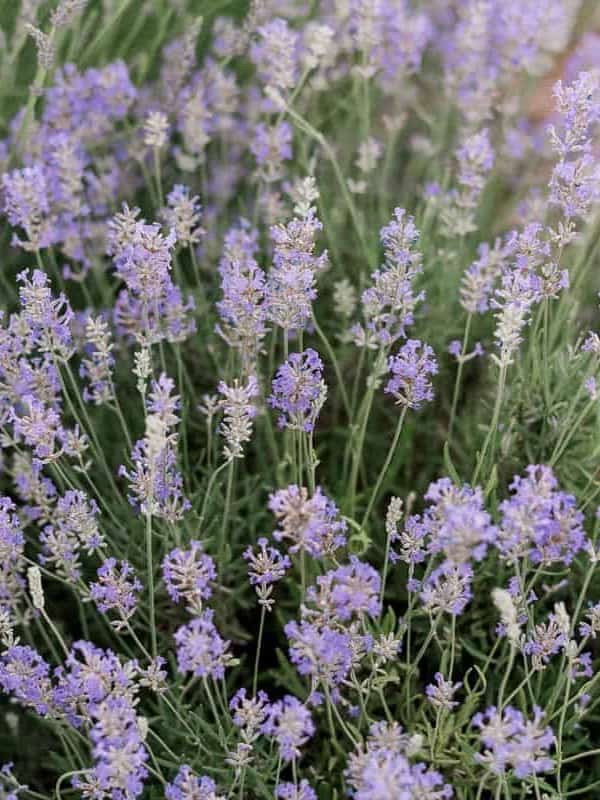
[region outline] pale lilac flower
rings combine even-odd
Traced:
[[[309,675],[317,682],[331,688],[340,684],[348,675],[353,665],[357,662],[351,634],[325,625],[315,624],[303,619],[300,623],[290,621],[285,627],[285,632],[289,642],[290,659],[296,666],[300,675]]]
[[[328,265],[327,250],[317,256],[315,250],[317,233],[321,231],[322,225],[318,219],[314,208],[310,207],[305,215],[293,218],[287,225],[274,225],[270,230],[274,247],[272,267],[268,275],[266,287],[266,299],[268,318],[286,331],[305,329],[312,313],[312,302],[317,296],[315,285],[317,275]]]
[[[493,705],[483,713],[476,714],[473,718],[473,725],[480,730],[480,738],[485,749],[483,754],[476,754],[475,759],[497,774],[502,774],[511,768],[519,779],[553,770],[554,760],[547,755],[556,740],[550,727],[542,727],[543,713],[540,708],[535,707],[533,720],[527,720],[521,712],[508,705],[501,713]]]
[[[248,572],[251,584],[256,586],[272,584],[282,579],[291,565],[291,561],[287,555],[283,555],[277,548],[270,546],[266,538],[262,537],[257,540],[258,550],[249,546],[242,556],[248,563]]]
[[[81,491],[70,490],[58,499],[49,524],[45,526],[40,534],[40,541],[42,545],[42,552],[39,557],[41,563],[53,565],[59,574],[70,581],[76,581],[81,574],[81,550],[89,555],[102,550],[105,542],[99,528],[97,518],[99,511],[97,503]]]
[[[292,543],[289,549],[291,553],[305,551],[315,558],[330,555],[345,544],[346,523],[339,518],[336,504],[325,496],[319,486],[311,498],[306,487],[291,485],[272,494],[269,499],[269,508],[279,520],[279,527],[273,535],[277,541],[287,540]]]
[[[197,245],[205,232],[200,225],[201,215],[201,207],[198,196],[192,195],[189,187],[181,184],[176,184],[167,196],[167,206],[163,210],[163,217],[169,229],[174,230],[178,244],[189,247]]]
[[[44,716],[53,715],[55,708],[52,693],[52,686],[50,678],[50,666],[32,647],[15,644],[4,651],[0,657],[0,687],[6,693],[12,695],[25,707],[32,707],[39,715]]]
[[[298,785],[291,783],[282,783],[277,787],[276,794],[278,798],[282,798],[282,800],[317,800],[317,795],[306,779],[301,779]]]
[[[230,229],[225,236],[222,255],[219,264],[223,297],[216,305],[221,320],[216,329],[229,345],[240,351],[245,372],[250,373],[254,368],[267,330],[266,323],[265,289],[266,275],[259,266],[255,257],[258,250],[258,231],[252,228],[246,220],[241,219],[238,224]]]
[[[498,533],[497,546],[505,557],[513,559],[528,555],[534,563],[548,565],[560,562],[569,565],[576,554],[585,548],[587,541],[583,527],[583,514],[577,509],[575,497],[559,490],[557,480],[551,468],[543,465],[529,465],[525,477],[515,476],[510,488],[513,496],[501,503],[500,508],[502,516]]]
[[[437,373],[438,369],[437,361],[431,347],[418,340],[409,339],[400,349],[396,355],[389,358],[388,363],[388,369],[392,376],[383,390],[394,397],[399,405],[415,410],[420,409],[425,402],[431,402],[434,398],[434,392],[429,376]]]
[[[249,742],[255,739],[259,730],[266,720],[269,712],[269,699],[267,695],[264,691],[259,691],[256,697],[248,697],[246,688],[240,688],[233,696],[229,703],[229,708],[232,713],[232,718],[235,725],[243,731],[244,738]]]
[[[419,595],[425,609],[433,615],[446,613],[455,616],[462,614],[473,596],[472,589],[473,569],[465,563],[456,565],[445,561],[441,566],[434,569],[426,580],[422,583]]]
[[[224,796],[217,793],[217,788],[215,783],[210,777],[206,776],[198,777],[188,765],[184,765],[179,768],[176,776],[173,781],[167,784],[164,791],[166,800],[224,800]]]
[[[309,587],[307,594],[307,600],[314,601],[318,600],[320,604],[326,602],[332,614],[345,623],[355,616],[361,618],[367,616],[378,618],[381,608],[379,597],[381,582],[379,573],[370,565],[361,561],[355,556],[350,556],[350,563],[328,572],[324,575],[317,577],[317,588]]]
[[[254,400],[259,394],[258,382],[255,376],[249,375],[245,386],[236,379],[230,387],[222,380],[217,387],[222,398],[219,403],[224,415],[218,430],[225,440],[223,451],[226,461],[244,457],[244,445],[251,441],[252,431],[252,421],[258,412]]]
[[[189,549],[175,548],[164,557],[162,564],[162,574],[168,594],[175,603],[184,599],[192,612],[197,613],[202,609],[203,601],[211,596],[212,592],[211,584],[216,578],[216,569],[213,559],[204,552],[201,542],[192,539]]]
[[[356,344],[374,349],[384,346],[388,347],[400,338],[406,336],[406,328],[413,324],[415,307],[425,297],[422,292],[416,293],[413,284],[415,279],[422,271],[422,256],[416,246],[419,238],[419,233],[415,226],[413,217],[407,216],[405,209],[395,208],[393,220],[381,229],[380,237],[384,250],[384,266],[372,274],[372,285],[363,292],[361,299],[364,325],[358,324],[353,327],[352,332]]]
[[[454,683],[445,679],[441,672],[437,672],[434,677],[435,682],[426,686],[425,692],[429,702],[434,708],[452,711],[459,703],[453,697],[462,686],[461,682]]]
[[[90,596],[102,613],[113,612],[119,617],[111,623],[118,630],[122,629],[137,609],[138,596],[142,589],[142,585],[135,575],[133,568],[127,561],[118,561],[112,557],[105,560],[97,571],[98,580],[90,585]]]
[[[27,251],[35,251],[51,246],[54,242],[54,232],[50,212],[50,195],[43,167],[39,162],[32,165],[6,173],[2,177],[3,199],[3,208],[12,226],[22,228],[27,238],[23,241],[16,233],[13,237],[13,244],[21,247]]]
[[[218,632],[213,622],[213,610],[205,609],[201,614],[182,626],[176,631],[174,636],[177,647],[178,670],[182,673],[190,672],[199,677],[211,676],[215,678],[222,678],[228,665],[231,661],[231,657],[228,651],[230,643],[222,638]]]
[[[316,420],[324,402],[327,390],[322,376],[323,364],[317,352],[309,348],[300,353],[292,353],[279,369],[272,385],[272,393],[268,400],[270,405],[281,412],[278,421],[279,427],[302,431],[309,433],[313,431]]]
[[[315,731],[315,727],[308,709],[296,698],[287,694],[283,699],[274,703],[269,707],[267,719],[262,727],[263,733],[274,738],[278,744],[281,757],[285,761],[297,760],[301,755],[301,747],[305,745],[313,735]]]

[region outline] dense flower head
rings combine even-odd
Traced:
[[[165,796],[166,800],[223,800],[223,796],[218,794],[216,784],[210,777],[206,776],[198,777],[189,765],[182,765],[179,769],[174,779],[165,786]]]
[[[261,80],[264,85],[280,91],[289,91],[295,84],[296,79],[299,37],[297,32],[291,28],[286,20],[276,17],[258,28],[258,39],[251,49],[250,54],[251,59],[256,66]]]
[[[437,361],[431,347],[418,340],[409,339],[400,349],[396,355],[390,357],[388,363],[388,369],[392,376],[385,386],[384,391],[392,395],[398,404],[414,410],[420,409],[424,403],[432,401],[434,397],[434,392],[429,376],[437,373],[438,369]]]
[[[53,713],[55,709],[52,693],[52,687],[50,677],[50,666],[34,648],[15,644],[4,651],[0,657],[0,686],[5,693],[12,695],[23,705],[34,708],[37,713],[43,716]]]
[[[492,525],[489,513],[485,510],[483,493],[480,487],[472,488],[467,485],[460,487],[454,485],[449,478],[441,478],[430,485],[424,497],[430,504],[424,513],[407,520],[405,537],[418,530],[418,540],[424,540],[421,546],[426,546],[428,552],[432,554],[442,553],[447,560],[456,563],[465,563],[472,559],[481,560],[485,555],[488,545],[494,542],[496,537],[496,528]]]
[[[351,633],[333,628],[327,625],[321,625],[304,620],[298,623],[292,620],[284,628],[290,644],[290,659],[296,666],[300,675],[309,675],[316,681],[330,687],[338,686],[347,677],[353,665],[357,662],[356,651]]]
[[[53,565],[59,574],[69,580],[76,580],[81,574],[81,551],[89,555],[101,550],[104,544],[104,540],[99,528],[97,519],[99,508],[95,500],[88,498],[85,492],[70,490],[63,496],[58,498],[50,524],[45,526],[39,536],[42,544],[41,563]]]
[[[557,480],[551,467],[543,465],[529,465],[524,476],[515,476],[510,488],[513,496],[501,503],[500,510],[502,515],[498,533],[497,546],[505,557],[512,559],[528,555],[534,563],[545,565],[559,563],[570,564],[576,554],[585,548],[587,541],[583,527],[583,515],[577,508],[575,498],[559,489]]]
[[[171,276],[173,249],[177,240],[176,232],[172,229],[165,235],[157,223],[150,224],[138,219],[139,209],[130,209],[126,206],[109,223],[109,253],[113,258],[117,275],[124,283],[126,287],[119,295],[115,311],[118,327],[142,343],[155,343],[165,339],[169,341],[182,341],[196,328],[190,313],[194,305],[191,298],[184,303],[179,289],[173,283]]]
[[[259,394],[258,381],[254,375],[250,375],[244,385],[237,378],[230,386],[223,381],[218,384],[218,391],[221,396],[220,407],[223,411],[223,420],[220,425],[219,430],[225,441],[224,448],[224,454],[227,461],[244,457],[244,444],[250,441],[252,434],[252,422],[257,413],[255,399]]]
[[[588,72],[581,72],[573,82],[566,86],[559,80],[553,89],[558,115],[558,123],[549,127],[551,143],[558,156],[549,184],[550,192],[549,203],[560,208],[569,225],[573,218],[586,216],[590,211],[592,204],[597,202],[599,198],[597,186],[599,171],[598,159],[592,154],[594,136],[600,116],[600,80],[596,70]]]
[[[280,784],[277,788],[277,797],[282,798],[282,800],[317,800],[317,795],[306,779],[302,779],[298,785],[286,782]]]
[[[97,571],[98,580],[90,585],[90,596],[102,613],[113,612],[118,616],[113,625],[118,629],[124,626],[137,609],[138,596],[143,586],[136,576],[132,566],[126,561],[119,561],[112,557],[106,559]]]
[[[19,294],[23,318],[29,325],[33,340],[39,349],[43,352],[55,353],[68,358],[72,351],[72,336],[71,325],[73,318],[73,312],[64,293],[55,298],[52,292],[49,276],[38,268],[31,272],[27,269],[17,275],[20,283]]]
[[[167,195],[167,207],[162,211],[165,222],[169,229],[175,232],[177,243],[183,246],[193,246],[198,244],[204,232],[200,224],[201,216],[201,206],[198,196],[192,195],[189,187],[177,183]]]
[[[319,486],[311,497],[306,488],[291,485],[272,494],[269,499],[269,508],[279,520],[279,526],[273,535],[276,541],[290,541],[289,551],[293,553],[304,551],[316,558],[331,554],[346,543],[346,522],[338,517],[337,505],[324,494]]]
[[[48,247],[54,242],[54,232],[52,221],[49,217],[49,193],[43,168],[39,162],[27,167],[3,174],[2,179],[3,201],[3,209],[12,225],[23,229],[27,238],[23,241],[15,234],[12,242],[27,251],[33,251]]]
[[[248,573],[252,585],[269,585],[282,579],[291,565],[290,557],[282,554],[277,548],[270,545],[266,537],[262,537],[257,540],[258,549],[248,547],[242,556],[248,563]]]
[[[355,325],[352,330],[354,340],[358,346],[366,346],[371,348],[388,347],[400,338],[406,336],[406,329],[413,324],[415,307],[425,298],[423,292],[415,292],[413,282],[422,270],[422,255],[416,246],[419,238],[419,232],[415,226],[413,218],[407,215],[403,208],[395,208],[393,220],[381,229],[380,237],[384,250],[384,263],[381,269],[375,271],[372,276],[372,285],[363,292],[361,299],[364,325]]]
[[[322,377],[323,364],[317,352],[309,348],[300,353],[292,353],[286,361],[281,365],[273,382],[269,404],[281,412],[278,421],[280,427],[289,428],[306,432],[312,432],[318,415],[324,402],[327,390]]]
[[[480,244],[477,252],[478,256],[467,269],[464,274],[461,285],[461,304],[469,314],[483,314],[490,308],[490,298],[494,288],[506,264],[506,260],[510,254],[510,246],[498,238],[491,247],[488,243]]]
[[[533,669],[538,670],[544,669],[553,655],[565,650],[569,641],[569,617],[557,612],[549,615],[545,623],[536,624],[530,637],[523,645],[523,652],[531,657]]]
[[[267,694],[263,691],[259,691],[255,697],[248,697],[248,691],[244,688],[240,688],[233,696],[229,704],[229,708],[232,713],[232,718],[235,725],[244,731],[245,739],[252,740],[266,720],[269,712],[269,699]]]
[[[425,693],[431,705],[435,708],[450,711],[459,704],[453,697],[463,684],[459,682],[454,683],[444,678],[443,673],[437,672],[434,677],[434,682],[426,686]]]
[[[144,438],[135,443],[131,457],[132,466],[129,470],[124,464],[119,467],[119,475],[127,479],[130,490],[128,501],[143,514],[154,516],[174,522],[180,519],[190,507],[190,501],[183,495],[183,478],[177,467],[177,453],[178,435],[175,428],[179,420],[178,413],[181,398],[173,393],[174,381],[163,373],[158,380],[153,380],[146,401],[146,429]]]
[[[357,800],[386,800],[392,796],[409,800],[442,800],[453,797],[452,786],[445,784],[441,774],[419,762],[411,763],[408,758],[414,754],[414,744],[412,738],[404,733],[397,723],[387,724],[373,724],[365,746],[361,746],[349,756],[346,772],[346,778],[351,789],[351,796]]]
[[[313,207],[309,207],[304,215],[295,217],[285,225],[281,224],[273,226],[270,231],[273,244],[273,264],[267,277],[266,290],[266,300],[268,317],[273,323],[287,331],[305,329],[312,312],[312,302],[317,296],[315,284],[318,273],[325,269],[328,263],[327,250],[319,255],[315,254],[316,237],[323,227]]]
[[[81,791],[84,797],[93,797],[98,791],[117,800],[132,800],[142,793],[145,779],[148,773],[145,765],[148,759],[148,754],[144,744],[141,724],[130,701],[124,697],[110,695],[102,702],[89,709],[94,722],[90,735],[95,766],[82,777],[76,776],[72,784]]]
[[[287,694],[283,699],[275,702],[270,705],[267,719],[262,727],[263,733],[274,738],[278,745],[281,758],[285,761],[297,760],[301,755],[301,749],[315,733],[315,727],[311,715],[307,707],[296,698]]]
[[[175,603],[184,599],[191,610],[201,610],[203,601],[211,596],[212,592],[211,584],[216,578],[216,569],[213,559],[203,551],[202,543],[196,540],[191,540],[189,549],[175,548],[164,557],[162,564],[162,574],[168,594]]]
[[[256,161],[258,174],[266,183],[273,183],[281,180],[284,173],[284,163],[292,158],[292,143],[293,135],[291,126],[285,121],[269,125],[259,122],[254,129],[250,149]]]
[[[17,606],[23,591],[24,582],[22,575],[25,566],[24,559],[25,539],[21,523],[16,513],[16,506],[10,498],[2,496],[0,500],[0,611],[13,609]]]
[[[246,369],[251,370],[254,366],[261,348],[261,343],[267,332],[266,322],[267,316],[265,301],[266,276],[256,260],[258,245],[258,231],[252,228],[247,220],[241,219],[238,224],[230,229],[225,235],[222,254],[218,267],[221,280],[222,299],[217,302],[216,307],[221,319],[217,329],[226,342],[240,351]]]
[[[316,587],[309,587],[307,594],[307,601],[317,602],[321,606],[326,603],[332,614],[345,623],[355,616],[359,617],[368,616],[375,618],[379,615],[381,608],[379,597],[381,581],[379,573],[370,565],[361,561],[357,556],[351,556],[349,564],[341,566],[317,578]]]
[[[183,673],[191,672],[198,677],[211,676],[217,678],[222,678],[231,659],[229,652],[230,643],[222,638],[218,632],[213,622],[214,611],[206,609],[188,623],[180,627],[174,634],[177,650],[178,670]]]
[[[472,590],[473,570],[469,564],[455,564],[447,561],[433,570],[420,586],[420,599],[425,609],[432,614],[449,614],[455,616],[462,614],[473,596]]]
[[[501,712],[493,705],[483,713],[476,714],[473,718],[473,725],[479,729],[479,735],[485,751],[475,756],[476,760],[483,764],[496,774],[501,774],[511,769],[518,778],[522,778],[546,772],[552,769],[554,762],[548,753],[556,740],[551,727],[543,727],[543,711],[535,706],[533,719],[527,719],[522,712],[510,706]]]

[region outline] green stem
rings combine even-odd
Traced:
[[[146,558],[148,586],[149,606],[151,641],[151,649],[152,655],[155,659],[158,653],[156,624],[155,613],[155,597],[154,578],[153,557],[152,524],[152,517],[151,513],[146,513],[145,540],[146,538]]]
[[[258,635],[253,676],[253,683],[252,696],[255,697],[257,690],[259,665],[263,634],[266,611],[266,607],[263,603],[261,607],[261,611]]]
[[[395,454],[402,430],[407,411],[407,406],[403,406],[398,422],[393,440],[385,461],[379,474],[368,504],[367,509],[363,517],[360,528],[365,529],[370,515],[377,500],[380,489]]]

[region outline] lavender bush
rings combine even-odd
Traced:
[[[394,0],[206,2],[197,0],[22,0],[0,7],[0,150],[2,237],[0,351],[0,798],[7,800],[152,800],[482,800],[594,798],[600,796],[600,540],[600,252],[600,17],[594,0]]]

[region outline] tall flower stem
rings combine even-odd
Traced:
[[[232,498],[235,463],[234,459],[231,459],[228,466],[225,505],[223,515],[219,541],[219,562],[222,564],[224,556],[226,539],[229,520],[231,502]]]
[[[147,578],[148,584],[149,610],[151,642],[151,652],[154,659],[158,654],[156,625],[155,612],[155,595],[154,578],[153,555],[152,516],[150,512],[147,512],[145,529],[146,551]]]
[[[262,604],[261,611],[257,643],[253,675],[252,696],[255,697],[257,691],[259,666],[263,635],[264,631],[264,625],[266,613],[266,606]]]
[[[460,356],[459,360],[454,388],[450,419],[448,429],[448,442],[450,443],[452,439],[453,428],[455,422],[462,377],[464,365],[464,357],[467,351],[471,325],[472,323],[472,314],[469,313],[466,320]]]
[[[373,490],[365,513],[361,523],[361,528],[365,529],[367,523],[374,506],[377,500],[381,486],[385,478],[396,451],[402,430],[407,411],[407,406],[404,406],[401,411],[392,443],[390,447],[385,461],[380,471]]]
[[[492,461],[495,454],[497,429],[500,417],[506,380],[507,364],[501,364],[492,419],[483,447],[479,455],[476,468],[473,475],[472,484],[476,484],[485,462],[488,450],[492,445],[491,456]]]

